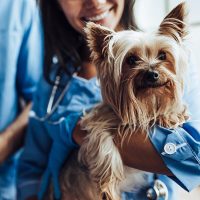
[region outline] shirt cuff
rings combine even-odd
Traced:
[[[166,166],[174,175],[174,176],[170,178],[180,185],[184,190],[190,191],[199,185],[200,185],[200,161],[198,156],[199,152],[197,152],[199,148],[199,143],[196,147],[196,141],[190,135],[187,131],[182,128],[172,129],[168,129],[156,125],[150,129],[149,136],[150,140],[159,154],[163,160]]]
[[[71,149],[78,148],[79,146],[74,140],[72,135],[75,128],[78,122],[81,118],[83,116],[83,112],[75,112],[77,113],[72,113],[68,115],[65,119],[65,123],[62,123],[62,127],[61,130],[62,128],[61,135],[61,139],[65,144],[67,146],[71,148]]]
[[[17,195],[17,199],[20,200],[25,200],[29,197],[33,196],[37,196],[39,189],[40,183],[41,182],[37,180],[33,180],[31,181],[25,182],[21,184],[18,185]]]

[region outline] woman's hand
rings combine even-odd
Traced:
[[[73,132],[73,133],[72,137],[75,142],[79,145],[81,145],[83,141],[85,136],[87,135],[87,131],[83,130],[81,130],[80,121],[79,121],[76,126]]]
[[[17,119],[8,127],[1,133],[0,134],[0,164],[3,162],[11,155],[22,146],[24,139],[24,129],[25,129],[28,122],[28,114],[31,107],[31,103],[29,103],[24,109]]]
[[[4,133],[0,133],[0,164],[2,164],[6,158],[9,153],[8,154],[9,150],[9,143],[6,137],[5,138],[6,132],[2,132]]]

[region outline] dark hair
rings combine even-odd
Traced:
[[[48,82],[51,82],[49,76],[51,69],[53,56],[56,55],[58,59],[59,65],[66,73],[72,75],[66,67],[66,63],[70,59],[75,68],[75,72],[81,64],[84,57],[81,52],[82,47],[85,47],[85,41],[80,33],[73,29],[66,19],[66,18],[57,1],[58,0],[37,0],[39,4],[41,13],[44,32],[44,75]],[[122,17],[120,21],[120,25],[125,29],[137,29],[133,9],[136,0],[125,0],[125,5]]]

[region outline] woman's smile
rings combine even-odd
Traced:
[[[68,21],[73,28],[79,32],[82,32],[86,22],[92,22],[97,23],[112,29],[115,29],[119,23],[120,20],[123,12],[124,6],[124,0],[94,0],[82,1],[82,3],[74,1],[59,0],[60,5]]]
[[[108,17],[110,11],[109,10],[104,12],[103,12],[100,14],[95,15],[88,17],[83,17],[83,20],[88,22],[89,21],[97,22],[98,21],[105,19],[107,17]]]

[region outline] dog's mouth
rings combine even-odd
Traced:
[[[168,80],[163,83],[157,82],[147,82],[144,84],[138,86],[138,89],[147,89],[151,88],[155,89],[153,88],[157,89],[155,88],[160,88],[169,86],[170,82]]]

